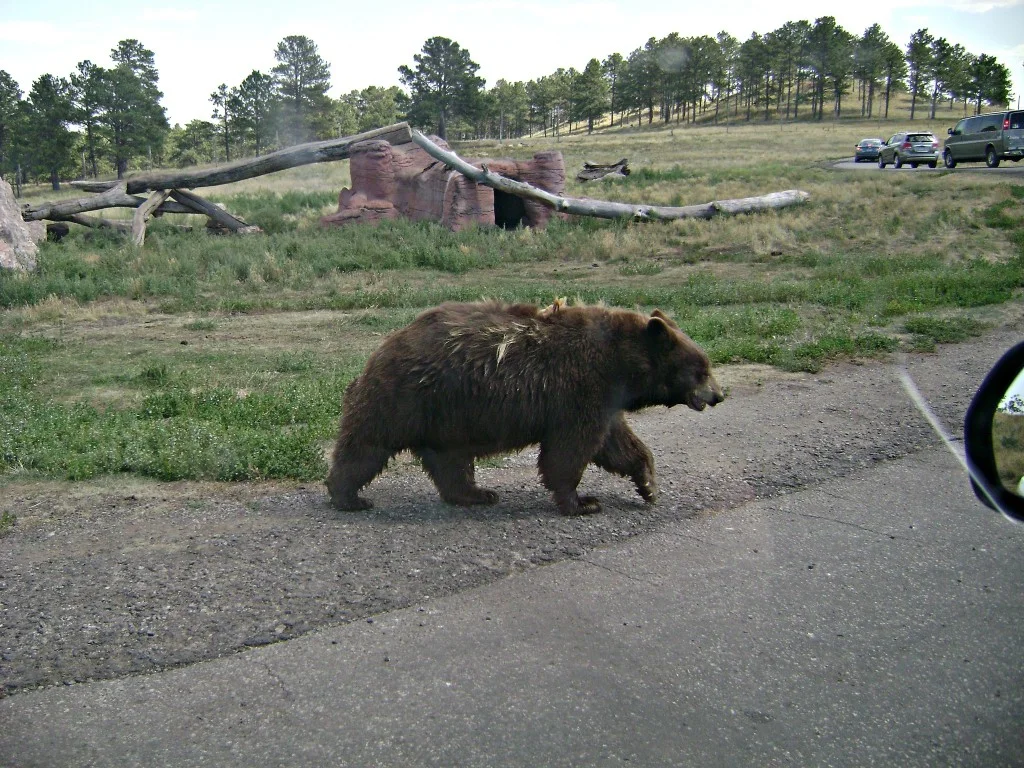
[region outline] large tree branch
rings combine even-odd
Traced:
[[[364,141],[376,139],[385,140],[394,145],[406,144],[412,140],[408,123],[403,122],[355,135],[290,147],[262,156],[238,161],[206,169],[192,169],[184,171],[156,172],[135,175],[126,180],[126,192],[133,194],[154,190],[215,186],[238,181],[303,165],[349,158],[352,145]],[[73,182],[74,186],[90,192],[102,192],[114,186],[119,182]]]
[[[140,174],[122,181],[88,182],[72,182],[73,185],[86,191],[100,194],[58,203],[46,202],[24,208],[21,215],[25,221],[62,220],[79,213],[111,207],[141,207],[147,198],[134,196],[144,192],[211,186],[229,183],[308,164],[345,159],[350,156],[352,146],[362,141],[381,139],[393,144],[405,144],[411,142],[411,132],[408,124],[404,122],[348,137],[299,145],[265,155],[211,168]],[[161,212],[194,213],[194,207],[165,201],[157,210]]]
[[[783,207],[804,202],[809,198],[809,193],[799,190],[789,190],[756,197],[716,201],[704,204],[680,207],[637,205],[556,195],[526,183],[506,178],[489,170],[486,166],[477,168],[450,151],[441,148],[417,131],[412,130],[412,141],[433,157],[474,181],[513,195],[535,200],[557,211],[578,215],[613,219],[630,218],[641,221],[692,218],[711,218],[720,214],[735,214]]]
[[[56,203],[49,202],[25,207],[22,211],[22,217],[24,221],[52,220],[64,220],[75,221],[72,217],[83,212],[116,207],[138,208],[146,202],[147,198],[125,193],[124,182],[100,194]],[[196,213],[193,209],[172,201],[165,201],[156,209],[156,213]]]

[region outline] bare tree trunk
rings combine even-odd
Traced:
[[[352,145],[362,141],[377,139],[385,140],[394,145],[405,144],[411,142],[409,125],[405,122],[347,137],[293,146],[259,157],[234,162],[207,169],[191,169],[172,172],[156,172],[134,175],[127,180],[126,191],[131,195],[159,189],[193,188],[225,184],[307,164],[348,159]],[[103,192],[115,186],[117,182],[73,182],[73,186],[91,192]]]
[[[712,218],[716,215],[742,213],[784,207],[804,202],[809,198],[809,193],[798,190],[788,190],[757,197],[719,201],[684,207],[669,207],[627,204],[596,200],[558,196],[525,183],[506,178],[489,170],[485,165],[478,169],[454,153],[439,147],[414,129],[411,140],[429,154],[472,180],[510,194],[535,200],[557,211],[577,215],[614,219],[629,218],[640,221],[667,220],[686,218]]]
[[[25,221],[50,220],[68,220],[75,214],[112,207],[138,208],[145,203],[145,199],[136,195],[157,190],[179,190],[224,184],[307,164],[349,158],[353,144],[372,139],[382,139],[394,144],[407,144],[412,140],[409,125],[404,122],[349,137],[291,147],[263,156],[203,170],[192,169],[174,172],[158,172],[136,175],[127,180],[100,182],[71,182],[74,187],[101,194],[57,203],[46,202],[25,208],[21,214]],[[197,209],[195,205],[167,202],[156,208],[155,212],[192,213],[205,213],[216,219],[218,215]]]

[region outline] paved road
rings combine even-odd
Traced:
[[[908,166],[901,168],[899,172],[919,171],[924,172],[967,173],[979,173],[992,174],[998,177],[1007,177],[1014,178],[1024,176],[1024,162],[1003,161],[997,169],[989,169],[982,163],[959,164],[956,169],[946,169],[940,158],[937,168],[931,169],[926,165],[919,165],[917,169],[913,169]],[[898,170],[890,166],[883,170],[878,168],[877,162],[871,161],[856,162],[851,157],[833,163],[833,168],[839,170],[860,170],[880,172],[895,172]]]
[[[732,407],[678,422],[676,412],[654,411],[637,421],[665,468],[662,516],[634,537],[587,539],[586,528],[557,527],[573,544],[572,555],[547,566],[508,571],[471,589],[417,592],[404,605],[279,643],[157,673],[22,691],[0,700],[0,766],[362,766],[873,765],[1024,765],[1024,526],[1014,526],[976,502],[955,459],[937,445],[897,384],[894,362],[836,365],[816,376],[734,382]],[[386,516],[363,523],[382,530],[358,568],[399,582],[436,555],[445,561],[472,539],[494,538],[485,551],[522,550],[521,527],[556,527],[542,512],[498,510],[460,527],[430,513],[420,522]],[[1020,316],[982,337],[902,360],[944,423],[955,426],[984,371],[1024,332]],[[357,525],[318,520],[319,490],[280,502],[292,517],[348,538]],[[264,561],[244,561],[251,580],[269,589],[289,550],[271,548]],[[395,502],[418,477],[397,475],[381,483],[376,493]],[[66,612],[70,583],[36,594]],[[628,503],[599,519],[570,522],[591,525],[633,519]],[[418,560],[393,543],[410,527],[431,532],[408,540]],[[201,614],[171,613],[186,634],[196,630]],[[61,655],[104,653],[86,637]],[[373,558],[402,566],[396,572],[376,570]],[[43,546],[26,530],[21,545]],[[255,511],[246,523],[268,523]]]
[[[291,766],[872,765],[1021,765],[1024,757],[1024,526],[1013,526],[975,502],[951,454],[931,448],[805,490],[668,526],[656,533],[435,601],[229,657],[157,674],[22,693],[0,701],[0,764],[14,766]]]

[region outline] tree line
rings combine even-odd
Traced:
[[[769,120],[824,120],[849,115],[888,117],[892,94],[904,91],[910,98],[910,120],[926,114],[934,120],[939,103],[961,104],[964,113],[1007,104],[1010,97],[1010,71],[992,56],[972,53],[922,28],[902,48],[874,23],[858,38],[829,17],[787,23],[768,34],[754,34],[742,42],[725,32],[712,36],[651,38],[626,56],[617,53],[525,82],[500,79],[488,89],[467,49],[444,37],[430,37],[411,63],[398,68],[399,86],[373,86],[330,98],[330,67],[309,37],[289,36],[278,43],[271,72],[253,71],[237,85],[220,84],[210,95],[211,119],[169,126],[152,52],[137,40],[122,40],[111,52],[110,68],[84,61],[67,77],[41,75],[25,97],[10,74],[0,69],[0,177],[16,182],[47,179],[58,189],[61,179],[115,173],[119,179],[131,168],[170,165],[180,167],[247,156],[320,138],[349,135],[404,119],[443,138],[511,138],[607,125]]]

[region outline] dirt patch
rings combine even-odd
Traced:
[[[365,490],[377,507],[371,513],[337,513],[329,507],[322,486],[151,482],[123,476],[83,484],[9,480],[2,488],[0,508],[18,519],[0,539],[0,675],[6,694],[27,687],[120,676],[189,663],[296,636],[322,626],[352,621],[480,585],[517,571],[568,558],[583,558],[592,550],[673,522],[728,510],[751,499],[785,493],[935,445],[936,438],[901,388],[896,369],[905,364],[940,418],[956,433],[977,384],[1001,353],[1024,335],[1020,319],[978,340],[886,362],[836,365],[817,375],[786,374],[760,366],[732,366],[719,372],[731,398],[700,415],[685,409],[653,409],[630,420],[654,452],[662,491],[657,505],[644,505],[629,482],[590,468],[581,489],[602,499],[603,512],[584,518],[562,518],[536,478],[534,450],[510,456],[480,467],[479,479],[502,496],[494,507],[468,510],[442,504],[426,477],[404,456]]]

